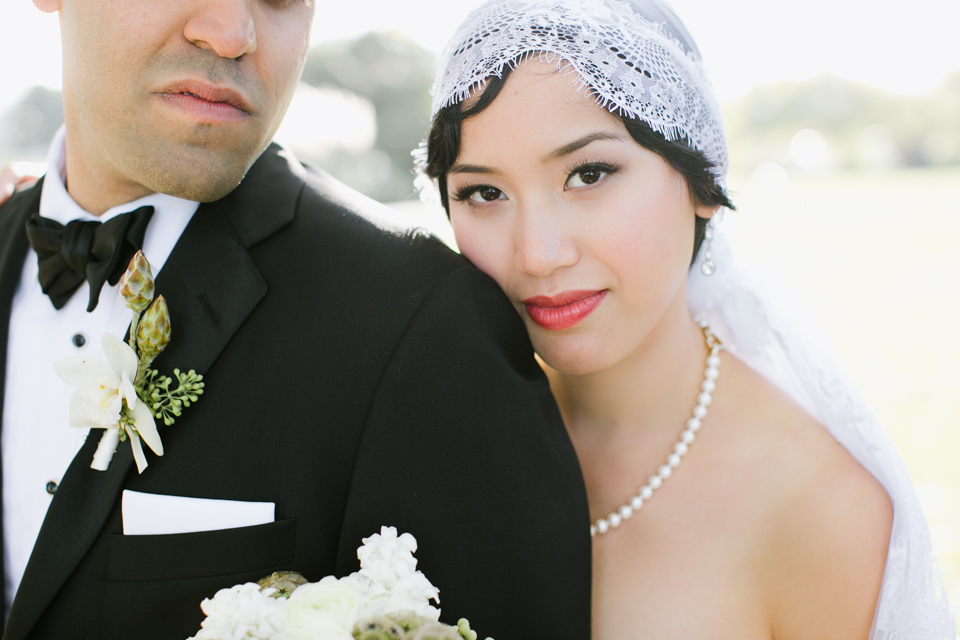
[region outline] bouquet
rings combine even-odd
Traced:
[[[221,590],[211,599],[205,599],[200,607],[207,616],[193,640],[477,640],[477,635],[462,618],[455,627],[439,622],[440,610],[430,604],[430,599],[439,604],[438,589],[416,568],[417,560],[412,556],[417,548],[416,539],[409,533],[398,535],[395,527],[382,527],[381,532],[363,540],[357,554],[361,564],[360,571],[339,579],[330,575],[312,584],[295,572],[277,572],[255,583],[248,583]]]

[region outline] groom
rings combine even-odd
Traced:
[[[63,42],[65,130],[51,146],[48,176],[0,207],[0,322],[4,575],[9,617],[3,638],[184,638],[196,632],[203,617],[198,604],[218,590],[281,570],[297,570],[311,580],[355,571],[360,540],[389,524],[418,537],[420,569],[439,587],[445,622],[466,616],[480,633],[498,638],[589,638],[590,544],[585,494],[575,455],[518,317],[494,283],[425,233],[391,223],[382,209],[269,143],[298,84],[315,7],[308,0],[33,0],[42,11],[59,12]],[[55,377],[52,363],[66,357],[102,358],[100,334],[122,335],[129,320],[115,280],[135,248],[143,248],[172,314],[172,341],[153,366],[164,374],[192,368],[205,376],[205,393],[170,426],[160,426],[164,455],[146,454],[149,466],[139,475],[128,442],[121,443],[107,472],[89,468],[101,435],[69,428],[70,387]]]

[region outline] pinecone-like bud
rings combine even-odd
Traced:
[[[353,630],[353,636],[355,640],[405,640],[407,633],[398,623],[387,616],[381,615],[359,622]]]
[[[399,625],[405,632],[409,632],[418,628],[428,623],[432,622],[430,619],[417,615],[413,610],[400,610],[385,614],[384,617]]]
[[[120,293],[127,307],[138,313],[144,311],[154,299],[155,287],[150,265],[142,251],[138,251],[131,261],[120,281]]]
[[[295,590],[300,586],[307,584],[307,580],[299,573],[290,571],[276,572],[258,581],[261,591],[271,588],[277,589],[277,592],[271,597],[278,598],[282,597],[287,598]]]
[[[153,361],[168,346],[171,336],[171,326],[168,308],[164,298],[160,294],[147,311],[140,322],[137,333],[137,343],[141,355],[148,363]]]

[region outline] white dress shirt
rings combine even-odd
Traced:
[[[85,281],[59,312],[39,287],[37,254],[30,249],[12,304],[6,365],[5,396],[2,419],[3,523],[7,612],[17,590],[52,498],[47,483],[59,483],[88,433],[68,426],[69,400],[75,389],[62,381],[54,372],[53,363],[69,356],[80,355],[105,359],[100,342],[105,331],[123,337],[132,318],[118,294],[119,285],[104,284],[97,308],[88,314],[89,286]],[[52,143],[48,157],[49,170],[43,182],[39,215],[65,224],[76,219],[104,221],[146,205],[156,208],[146,232],[143,250],[157,276],[199,204],[158,193],[112,209],[97,218],[81,208],[66,191],[65,128],[61,128]]]

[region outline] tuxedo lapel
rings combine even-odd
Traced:
[[[38,210],[43,179],[30,191],[18,195],[3,208],[4,217],[0,222],[0,424],[2,424],[9,325],[13,298],[22,275],[24,263],[29,247],[25,226],[27,219]],[[0,576],[5,576],[4,553],[0,558]],[[0,518],[0,549],[3,544],[2,518]],[[0,587],[0,599],[4,596],[5,587]],[[2,465],[0,465],[0,478],[2,478]]]
[[[254,165],[241,185],[223,200],[200,206],[156,279],[156,289],[169,303],[173,333],[169,348],[152,365],[163,374],[171,375],[174,368],[206,374],[232,337],[267,293],[267,287],[247,249],[264,239],[291,221],[303,182],[291,169],[293,162],[272,145]],[[3,640],[23,640],[93,544],[118,501],[127,473],[135,473],[129,444],[122,442],[107,472],[91,471],[89,467],[101,433],[93,431],[69,468],[52,501],[11,610]],[[159,425],[162,438],[165,429],[204,428],[190,422],[188,410],[171,428]],[[178,455],[175,450],[165,450],[165,456]],[[148,452],[148,460],[157,461]]]

